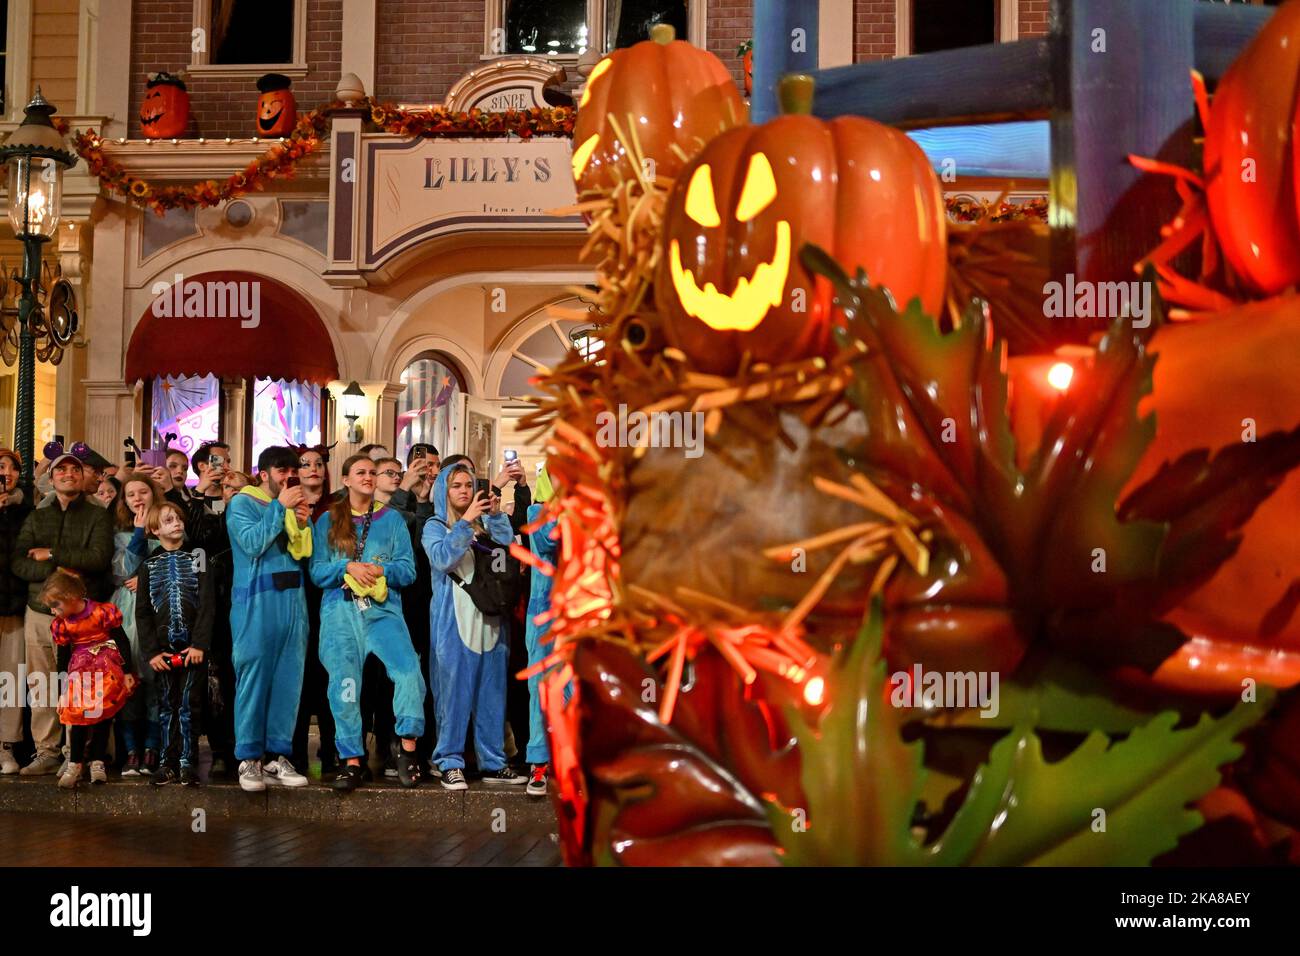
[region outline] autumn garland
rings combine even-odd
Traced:
[[[319,149],[331,116],[343,109],[369,108],[371,121],[382,131],[398,135],[421,137],[446,136],[495,136],[514,135],[526,141],[536,135],[571,136],[576,112],[567,106],[492,113],[474,109],[467,112],[452,112],[439,107],[428,110],[408,111],[367,98],[352,106],[338,100],[301,116],[291,134],[270,146],[267,152],[224,181],[208,180],[184,186],[158,186],[133,175],[103,150],[108,141],[93,130],[75,132],[73,146],[105,189],[160,215],[173,208],[189,209],[214,206],[251,191],[262,190],[270,179],[291,179],[299,162]]]

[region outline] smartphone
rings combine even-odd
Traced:
[[[422,446],[418,446],[414,451],[413,455],[413,459],[423,459],[425,456],[425,448]]]
[[[56,434],[54,437],[55,442],[62,447],[65,445],[65,436]]]
[[[476,498],[479,493],[483,493],[490,497],[491,495],[491,483],[486,479],[479,478],[475,480],[475,494]]]
[[[290,476],[286,481],[285,486],[290,488],[297,487],[300,483],[300,479],[296,476]]]
[[[128,466],[134,469],[137,462],[137,457],[135,451],[127,451],[125,454],[125,460]]]
[[[503,453],[505,462],[509,463],[518,460],[518,454],[516,450],[512,449],[505,449]]]
[[[0,473],[0,492],[4,492],[7,491],[7,476]]]

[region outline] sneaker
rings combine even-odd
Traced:
[[[239,783],[241,788],[248,792],[260,792],[266,790],[266,785],[261,760],[243,760],[239,766]]]
[[[159,770],[159,755],[156,749],[148,748],[145,752],[141,770],[142,775],[151,775]]]
[[[121,771],[120,776],[124,778],[138,778],[141,774],[141,764],[139,755],[133,751],[128,753],[126,761]]]
[[[520,773],[508,764],[498,770],[484,771],[481,778],[484,783],[490,785],[519,785],[526,784],[529,778]]]
[[[20,767],[13,753],[11,744],[4,744],[0,746],[0,775],[11,775],[19,773]]]
[[[429,765],[429,774],[432,779],[441,780],[443,776],[443,772],[434,761],[430,760]]]
[[[38,753],[33,760],[19,771],[20,775],[27,776],[50,775],[61,769],[62,759],[58,753]]]
[[[179,782],[181,777],[177,770],[169,766],[162,766],[152,775],[151,786],[160,787]]]
[[[332,789],[341,792],[351,792],[362,784],[363,768],[359,765],[345,764],[339,767],[331,784]]]
[[[547,780],[548,764],[534,764],[531,769],[531,773],[526,790],[528,796],[543,797],[547,795]]]
[[[391,754],[386,760],[383,770],[383,777],[390,779],[399,779],[399,772],[394,758]]]
[[[75,789],[77,786],[82,774],[82,764],[69,762],[63,773],[59,776],[58,787],[65,789]],[[57,757],[51,757],[50,760],[57,760]]]
[[[210,775],[214,777],[222,777],[227,776],[229,772],[229,768],[225,759],[221,757],[214,757],[210,770]]]
[[[287,757],[281,756],[263,765],[263,774],[268,784],[275,784],[294,788],[307,786],[308,782],[307,777],[297,771]]]
[[[406,788],[417,787],[421,779],[421,771],[419,758],[414,751],[407,751],[400,749],[400,745],[394,744],[396,752],[393,758],[395,762],[395,772],[402,786]]]
[[[189,766],[182,766],[180,770],[180,782],[183,787],[194,787],[200,785],[200,778],[196,769]]]
[[[460,791],[467,790],[468,787],[463,770],[459,768],[454,768],[443,772],[440,778],[440,783],[444,789],[454,791]]]
[[[92,761],[90,764],[90,782],[93,784],[107,784],[107,778],[106,767],[104,761]]]

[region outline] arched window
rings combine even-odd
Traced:
[[[397,398],[395,455],[405,462],[408,449],[416,443],[431,443],[444,454],[450,446],[453,423],[461,395],[466,391],[463,378],[452,361],[440,352],[426,352],[417,357],[402,371],[400,381],[407,387]]]

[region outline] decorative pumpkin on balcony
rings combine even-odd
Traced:
[[[738,55],[741,56],[744,78],[744,90],[746,96],[751,96],[753,87],[753,39],[742,42],[738,49]]]
[[[150,74],[146,86],[146,94],[142,103],[139,116],[142,134],[147,138],[168,139],[182,136],[188,128],[190,113],[190,100],[185,83],[177,76],[164,72]]]
[[[713,54],[675,38],[675,32],[669,24],[658,24],[651,30],[651,39],[609,54],[594,67],[581,98],[574,133],[573,173],[579,193],[611,189],[635,175],[630,153],[655,162],[655,176],[676,177],[683,162],[677,150],[690,157],[718,133],[744,122],[748,113],[727,68]]]
[[[717,137],[684,169],[668,202],[655,296],[669,342],[689,355],[700,370],[724,374],[734,373],[745,351],[758,361],[774,363],[822,354],[829,348],[832,323],[831,283],[808,275],[797,258],[805,242],[823,247],[850,272],[861,266],[873,282],[887,286],[901,307],[918,296],[927,315],[938,315],[946,283],[946,214],[939,184],[924,153],[903,133],[865,118],[843,117],[826,122],[811,116],[812,79],[793,76],[782,84],[783,115],[763,125],[732,130]]]
[[[260,93],[257,112],[257,133],[259,137],[266,138],[287,136],[294,128],[296,123],[296,101],[290,88],[292,80],[281,74],[270,73],[262,76],[257,82],[257,87]]]

